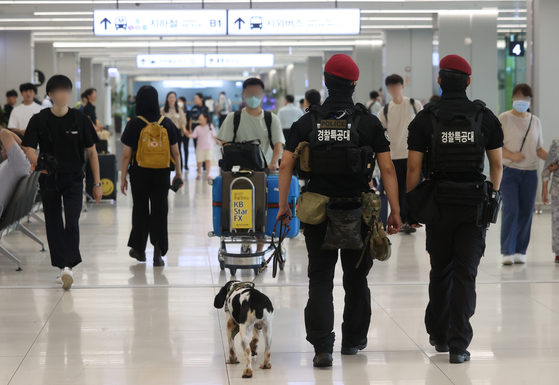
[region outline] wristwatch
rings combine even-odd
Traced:
[[[99,183],[97,183],[93,184],[93,187],[101,187],[102,185],[100,181]]]

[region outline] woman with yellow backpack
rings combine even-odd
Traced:
[[[145,250],[149,234],[151,243],[154,247],[153,266],[165,266],[162,256],[166,255],[169,247],[168,242],[167,220],[168,214],[168,194],[170,186],[170,177],[172,169],[176,171],[173,181],[173,185],[180,183],[181,188],[183,184],[180,155],[177,140],[177,128],[171,120],[161,115],[160,110],[157,90],[151,86],[144,86],[139,89],[136,100],[136,113],[138,117],[130,120],[127,124],[121,138],[124,147],[122,161],[121,192],[125,195],[128,188],[127,174],[130,174],[130,179],[133,202],[132,228],[128,244],[130,248],[130,256],[141,262],[146,262]]]

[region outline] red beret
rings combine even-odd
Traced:
[[[328,60],[325,66],[325,72],[339,77],[345,79],[353,81],[357,81],[359,78],[359,68],[350,56],[343,54],[335,54]]]
[[[440,69],[443,69],[459,71],[471,76],[472,72],[471,66],[469,65],[467,61],[460,56],[456,55],[448,55],[443,58],[440,62]]]

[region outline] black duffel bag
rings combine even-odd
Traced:
[[[232,167],[239,166],[241,170],[262,171],[266,170],[269,167],[262,151],[260,148],[260,140],[251,140],[253,141],[233,142],[225,143],[222,148],[222,159],[220,164],[222,171],[232,171]]]
[[[431,224],[437,222],[440,218],[440,212],[438,203],[435,197],[437,182],[432,180],[425,180],[411,191],[406,194],[405,196],[409,212],[413,218],[415,220],[420,223],[427,224]]]

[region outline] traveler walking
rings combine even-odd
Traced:
[[[214,143],[219,144],[221,143],[216,139],[216,133],[212,123],[211,123],[209,114],[207,112],[203,112],[198,118],[200,124],[196,127],[192,133],[187,132],[187,136],[198,140],[198,144],[196,150],[196,155],[198,171],[196,180],[200,180],[202,176],[202,168],[205,162],[206,169],[208,174],[206,179],[211,181],[210,170],[214,159],[213,155]]]
[[[378,117],[379,116],[379,112],[382,110],[382,106],[379,100],[379,93],[376,91],[372,91],[370,94],[370,99],[365,106],[369,111],[372,114]]]
[[[37,87],[31,83],[25,83],[19,86],[20,92],[23,98],[23,103],[13,108],[10,115],[7,128],[14,132],[22,137],[24,135],[29,122],[32,116],[40,112],[43,108],[42,106],[34,101],[37,91]]]
[[[68,107],[73,83],[65,75],[55,75],[47,81],[46,90],[53,103],[53,108],[43,110],[31,118],[21,146],[26,147],[26,154],[32,165],[43,173],[39,178],[40,190],[44,211],[46,230],[52,265],[61,270],[56,282],[62,284],[64,289],[70,289],[74,281],[73,268],[81,262],[79,220],[82,208],[85,155],[86,150],[94,179],[93,196],[97,204],[103,196],[101,186],[98,157],[95,145],[99,139],[89,118],[79,111]],[[39,161],[35,153],[38,145],[40,149]]]
[[[172,91],[167,94],[165,105],[162,107],[160,112],[162,116],[170,119],[177,128],[177,145],[179,149],[179,153],[181,156],[181,165],[185,164],[184,163],[180,150],[182,139],[186,137],[187,131],[186,127],[187,123],[187,119],[183,109],[179,108],[179,101],[175,92]]]
[[[232,103],[230,99],[226,96],[225,92],[221,92],[219,98],[217,102],[217,108],[219,115],[219,127],[221,127],[222,126],[224,121],[227,116],[232,110]]]
[[[547,152],[543,147],[543,137],[540,119],[528,111],[533,97],[532,88],[526,84],[519,84],[513,90],[513,109],[498,116],[504,131],[503,162],[505,167],[501,187],[503,198],[501,229],[501,251],[503,265],[522,264],[526,262],[526,254],[530,239],[532,220],[538,183],[537,169],[539,159],[546,160]]]
[[[292,124],[298,120],[303,116],[303,113],[294,103],[295,100],[293,95],[286,95],[285,99],[286,99],[284,107],[280,108],[277,115],[280,120],[282,128],[284,133],[284,137],[287,138],[289,134]]]
[[[173,179],[173,184],[177,181],[183,186],[179,151],[177,143],[177,128],[170,119],[161,115],[157,90],[151,86],[142,86],[137,93],[136,102],[136,112],[138,116],[128,122],[120,140],[124,145],[122,160],[121,191],[125,196],[128,188],[127,174],[130,174],[130,180],[133,203],[132,218],[132,228],[128,243],[130,250],[129,255],[142,263],[146,260],[146,247],[149,235],[151,243],[154,247],[153,258],[153,266],[164,266],[166,262],[161,258],[166,255],[169,247],[168,236],[168,194],[170,186],[171,169],[173,160],[175,164],[175,175]]]
[[[551,195],[552,213],[552,250],[555,254],[555,263],[559,263],[559,173],[557,173],[559,158],[559,136],[553,140],[547,156],[542,174],[542,200],[545,205],[550,203],[550,197]],[[549,183],[553,172],[553,177],[551,187],[551,189]]]

